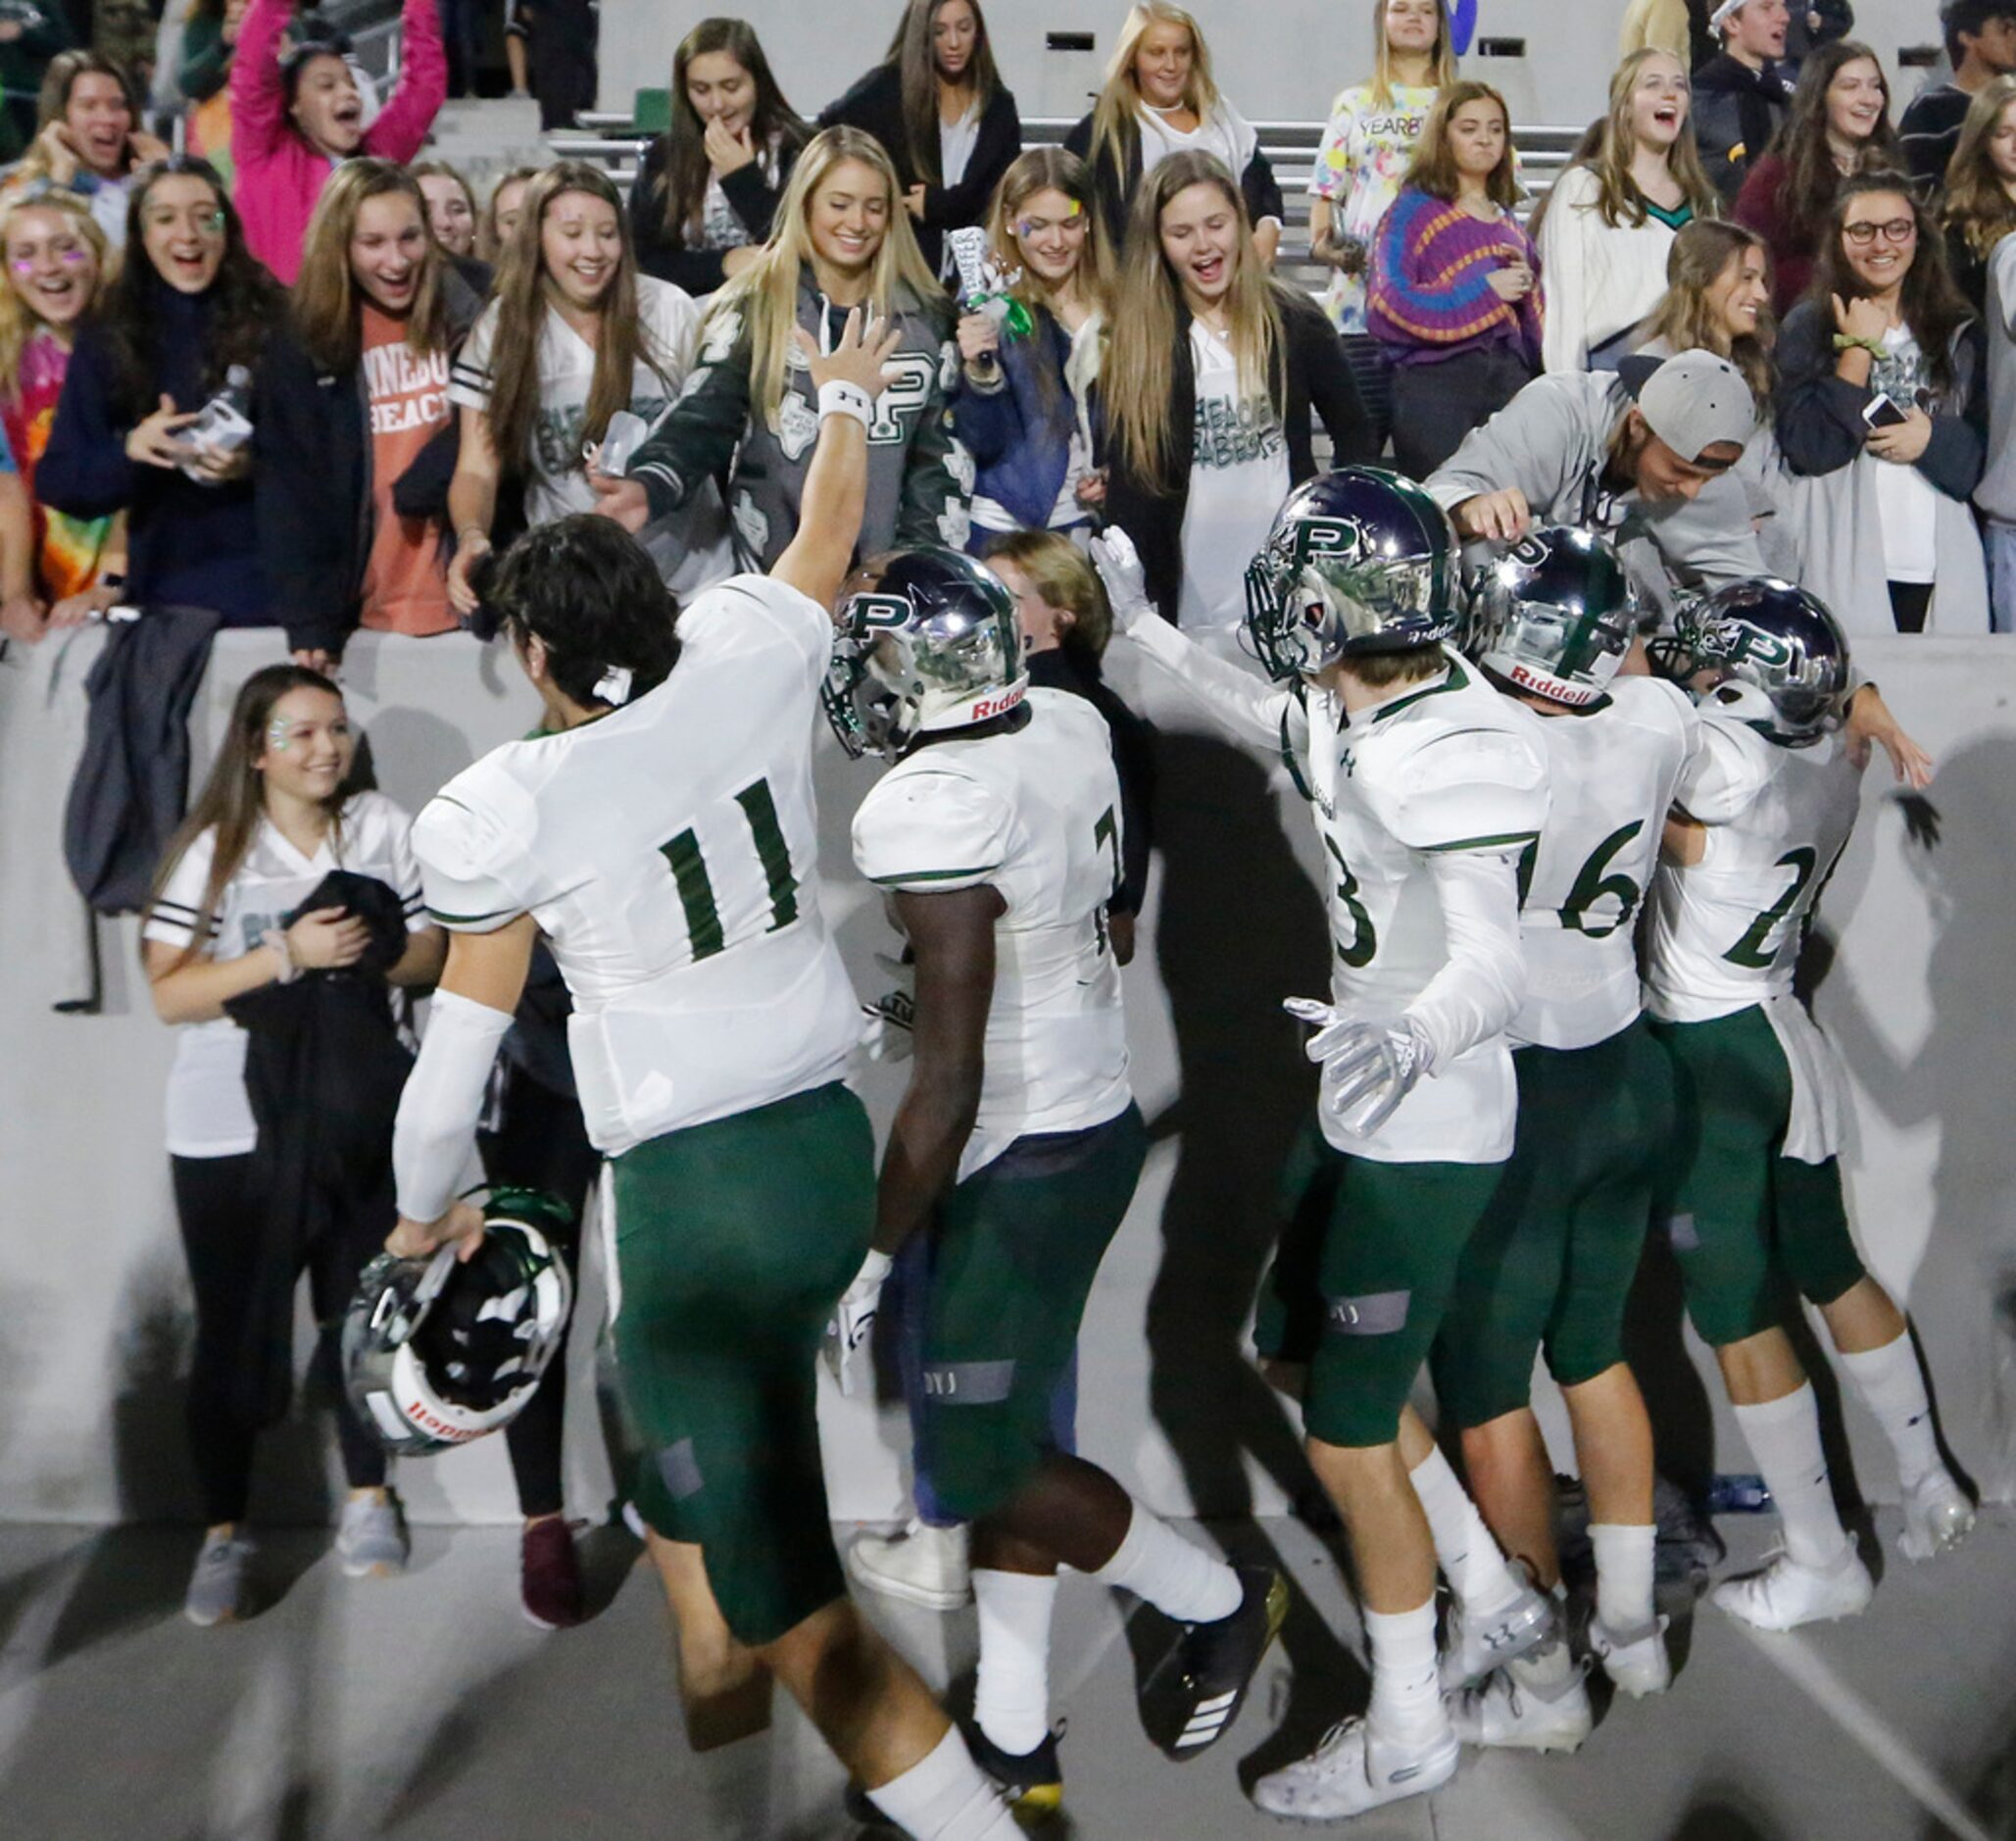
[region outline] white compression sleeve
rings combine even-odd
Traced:
[[[1509,858],[1474,852],[1452,852],[1430,858],[1443,912],[1449,960],[1405,1012],[1430,1046],[1430,1071],[1446,1068],[1465,1051],[1502,1032],[1517,1014],[1525,993],[1526,971],[1519,931],[1516,871]]]
[[[1197,644],[1168,622],[1149,614],[1123,635],[1231,734],[1271,750],[1280,747],[1282,721],[1293,706],[1292,692],[1273,685]],[[1303,734],[1299,711],[1290,718],[1294,733]]]
[[[423,1223],[437,1220],[454,1202],[466,1169],[496,1054],[514,1020],[510,1014],[443,990],[433,996],[420,1052],[402,1094],[394,1129],[393,1162],[399,1215]]]

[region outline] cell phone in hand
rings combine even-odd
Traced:
[[[1908,420],[1908,410],[1887,394],[1878,394],[1866,405],[1862,415],[1865,424],[1873,430],[1901,424]]]

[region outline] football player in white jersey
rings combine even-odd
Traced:
[[[637,1498],[677,1621],[690,1736],[703,1752],[767,1724],[770,1682],[781,1680],[886,1816],[914,1836],[1008,1837],[1013,1819],[921,1682],[854,1612],[831,1542],[814,1410],[815,1351],[834,1302],[859,1267],[872,1224],[872,1136],[862,1108],[840,1082],[858,1032],[858,1006],[820,910],[810,721],[831,653],[830,602],[848,568],[861,513],[867,425],[893,339],[878,339],[852,317],[833,353],[799,346],[820,394],[821,423],[801,531],[769,576],[740,575],[677,610],[646,555],[611,522],[586,515],[533,530],[505,557],[485,594],[547,709],[547,733],[497,749],[450,781],[415,829],[428,907],[453,933],[447,968],[398,1122],[395,1161],[402,1219],[390,1245],[408,1256],[481,1230],[457,1195],[493,1059],[543,931],[574,1000],[568,1042],[589,1137],[610,1161],[612,1284],[622,1386],[649,1454]],[[739,1831],[750,1811],[711,1810],[709,1833]]]
[[[1849,1231],[1837,1157],[1846,1094],[1838,1057],[1794,991],[1794,973],[1811,912],[1856,819],[1861,764],[1838,728],[1848,676],[1847,642],[1833,618],[1810,594],[1770,579],[1725,588],[1683,615],[1669,664],[1685,676],[1711,684],[1700,704],[1705,746],[1683,779],[1651,908],[1647,1002],[1678,1070],[1684,1159],[1669,1227],[1696,1328],[1715,1351],[1740,1424],[1783,1518],[1785,1552],[1761,1572],[1718,1585],[1713,1602],[1745,1621],[1772,1630],[1859,1613],[1871,1598],[1872,1580],[1835,1511],[1813,1392],[1784,1326],[1787,1281],[1819,1310],[1844,1368],[1892,1441],[1905,1511],[1901,1551],[1922,1560],[1957,1543],[1972,1526],[1974,1509],[1942,1460],[1923,1372],[1902,1313],[1861,1263]]]
[[[1546,825],[1520,862],[1527,996],[1509,1031],[1520,1096],[1515,1150],[1483,1223],[1468,1245],[1432,1361],[1439,1405],[1459,1429],[1470,1487],[1492,1531],[1550,1591],[1559,1581],[1551,1468],[1529,1398],[1537,1352],[1563,1390],[1589,1502],[1598,1588],[1590,1645],[1622,1692],[1663,1692],[1671,1673],[1654,1603],[1653,1451],[1649,1417],[1622,1348],[1623,1321],[1676,1113],[1671,1061],[1642,1020],[1634,923],[1655,869],[1665,816],[1700,732],[1692,698],[1665,679],[1618,673],[1638,628],[1638,599],[1608,540],[1577,529],[1535,530],[1479,571],[1471,598],[1464,647],[1490,680],[1541,716],[1552,796]],[[1459,1734],[1474,1743],[1572,1751],[1591,1731],[1592,1712],[1580,1669],[1559,1639],[1515,1660],[1458,1697],[1451,1709]]]
[[[1350,469],[1309,480],[1291,494],[1249,576],[1248,629],[1269,671],[1290,685],[1273,693],[1145,612],[1146,595],[1110,537],[1098,540],[1114,614],[1135,644],[1243,735],[1283,750],[1308,796],[1331,875],[1332,990],[1328,1003],[1290,1000],[1291,1013],[1319,1025],[1307,1053],[1321,1064],[1320,1141],[1306,1159],[1310,1182],[1329,1191],[1322,1209],[1290,1208],[1315,1229],[1305,1257],[1321,1321],[1303,1397],[1308,1458],[1347,1523],[1373,1667],[1369,1715],[1338,1724],[1311,1757],[1259,1779],[1254,1798],[1269,1814],[1331,1820],[1436,1788],[1453,1775],[1459,1752],[1437,1672],[1435,1580],[1440,1559],[1462,1607],[1456,1671],[1483,1674],[1482,1657],[1542,1642],[1552,1624],[1548,1603],[1514,1574],[1405,1400],[1442,1318],[1462,1249],[1484,1213],[1512,1145],[1516,1090],[1504,1033],[1524,994],[1515,862],[1541,832],[1549,795],[1538,720],[1497,693],[1442,643],[1455,630],[1459,593],[1454,540],[1443,512],[1413,484],[1374,469]]]
[[[996,576],[966,556],[926,549],[877,558],[857,574],[842,603],[828,713],[851,752],[874,749],[895,763],[860,807],[852,831],[858,868],[884,892],[914,962],[913,1062],[882,1168],[874,1247],[836,1322],[835,1357],[844,1373],[893,1256],[913,1233],[930,1233],[921,1431],[940,1504],[970,1523],[980,1645],[972,1752],[1028,1816],[1059,1805],[1063,1783],[1049,1717],[1048,1650],[1058,1562],[1142,1597],[1181,1626],[1181,1636],[1147,1695],[1151,1727],[1174,1757],[1194,1756],[1228,1730],[1288,1608],[1286,1582],[1268,1566],[1234,1567],[1185,1541],[1092,1463],[1055,1448],[1051,1408],[1104,1253],[1125,1215],[1146,1156],[1147,1134],[1131,1092],[1119,975],[1106,909],[1122,881],[1121,801],[1106,722],[1089,703],[1060,691],[1029,690],[1015,601]]]

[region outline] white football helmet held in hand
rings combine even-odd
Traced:
[[[1143,620],[1157,618],[1146,588],[1145,572],[1134,543],[1123,528],[1108,524],[1101,534],[1091,539],[1089,550],[1109,603],[1114,628],[1123,634],[1133,632]]]
[[[1321,1107],[1352,1136],[1371,1137],[1387,1122],[1420,1078],[1431,1071],[1429,1046],[1411,1020],[1403,1016],[1387,1023],[1347,1017],[1326,1002],[1293,997],[1283,1002],[1288,1013],[1317,1029],[1305,1046],[1306,1057],[1324,1068]]]

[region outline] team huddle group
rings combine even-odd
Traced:
[[[1338,275],[1325,308],[1273,278],[1281,197],[1254,131],[1216,90],[1196,22],[1160,0],[1134,7],[1075,150],[1025,151],[974,0],[910,0],[887,59],[810,128],[787,109],[748,25],[708,20],[679,48],[672,119],[627,200],[581,162],[510,175],[485,215],[452,174],[419,178],[356,142],[300,178],[300,223],[253,213],[258,251],[214,170],[182,158],[131,175],[123,270],[56,191],[0,199],[14,290],[0,369],[44,350],[48,403],[0,500],[0,554],[36,556],[43,590],[8,587],[7,629],[24,640],[126,600],[144,612],[109,648],[184,673],[219,624],[284,624],[293,658],[245,681],[213,771],[161,865],[142,928],[155,1007],[179,1029],[167,1132],[198,1316],[189,1432],[210,1524],[186,1602],[199,1624],[253,1609],[246,1512],[256,1432],[284,1406],[292,1287],[304,1266],[344,1373],[342,1566],[399,1571],[408,1540],[386,1460],[504,1427],[525,1516],[525,1609],[556,1626],[583,1615],[560,1480],[568,1279],[595,1200],[634,1473],[622,1485],[673,1612],[688,1730],[726,1833],[780,1681],[850,1771],[853,1813],[917,1837],[1005,1837],[1063,1801],[1048,1655],[1060,1566],[1122,1588],[1167,1621],[1141,1717],[1174,1759],[1229,1732],[1289,1607],[1288,1581],[1179,1535],[1076,1447],[1075,1346],[1088,1296],[1147,1162],[1121,993],[1149,873],[1157,724],[1208,729],[1285,769],[1307,802],[1331,940],[1329,990],[1280,994],[1319,1073],[1286,1174],[1253,1339],[1342,1524],[1370,1666],[1370,1703],[1251,1792],[1274,1816],[1334,1820],[1448,1783],[1464,1743],[1573,1751],[1593,1730],[1589,1671],[1639,1697],[1673,1680],[1655,1586],[1654,1448],[1622,1324],[1647,1235],[1664,1235],[1784,1529],[1784,1552],[1711,1594],[1725,1613],[1771,1631],[1861,1612],[1873,1580],[1834,1505],[1815,1397],[1787,1328],[1804,1298],[1895,1454],[1905,1554],[1930,1560],[1971,1527],[1903,1314],[1856,1254],[1839,1166],[1846,1075],[1793,985],[1808,922],[1851,829],[1872,749],[1916,787],[1932,767],[1851,663],[1850,632],[1988,625],[1978,344],[1912,179],[1845,144],[1830,156],[1810,291],[1773,353],[1768,239],[1717,218],[1695,153],[1681,61],[1638,51],[1533,237],[1500,98],[1456,76],[1437,0],[1379,0],[1375,84],[1343,97],[1318,166],[1314,251]],[[460,772],[414,820],[361,781],[337,673],[355,629],[502,638],[540,699],[540,728]],[[854,1606],[832,1538],[815,1409],[820,1357],[850,1394],[893,1357],[913,1429],[914,1531],[853,1550],[856,1579],[977,1612],[973,1715],[958,1723]],[[886,764],[852,821],[853,869],[884,897],[888,984],[860,1003],[826,920],[812,778],[820,712],[846,751]],[[1563,1586],[1553,1476],[1529,1398],[1537,1356],[1562,1391],[1589,1511],[1594,1593]],[[862,1048],[910,1070],[882,1154],[847,1074]],[[1823,145],[1836,80],[1870,55],[1813,52]],[[384,987],[432,990],[416,1058]],[[1776,0],[1736,0],[1712,19],[1734,44]],[[76,553],[99,574],[59,598],[51,559]],[[1408,1403],[1426,1365],[1442,1441]]]

